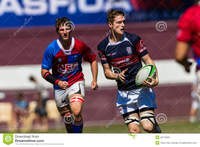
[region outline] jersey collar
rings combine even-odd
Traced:
[[[72,37],[72,41],[71,44],[72,44],[70,49],[66,50],[66,48],[65,50],[61,43],[59,39],[57,39],[57,43],[60,49],[63,50],[64,53],[69,52],[71,52],[74,47],[75,43],[75,41],[74,37]]]
[[[125,33],[126,32],[124,32],[122,40],[118,41],[119,42],[111,43],[110,40],[110,34],[108,37],[108,43],[109,41],[108,45],[115,45],[119,44],[124,41],[127,40]]]

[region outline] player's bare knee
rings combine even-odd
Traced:
[[[72,112],[75,118],[79,118],[81,115],[81,111],[79,110],[76,110],[72,111]]]
[[[141,121],[140,121],[144,130],[150,133],[160,133],[161,131],[157,123],[155,118],[154,113],[153,111],[144,111],[146,112],[142,112],[140,115],[141,119]]]
[[[147,132],[152,132],[152,131],[154,127],[154,125],[150,122],[148,120],[146,121],[141,122],[143,129]]]
[[[132,116],[128,115],[130,116],[124,116],[125,125],[126,123],[129,129],[130,133],[139,133],[140,132],[139,125],[139,118],[135,117],[137,116]]]
[[[139,126],[135,126],[133,127],[129,127],[129,132],[132,133],[140,133],[140,130]]]
[[[75,101],[71,106],[71,111],[74,116],[75,117],[79,117],[81,115],[81,111],[82,107],[78,104],[76,106],[75,102],[76,103]]]

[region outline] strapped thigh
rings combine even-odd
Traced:
[[[70,99],[70,103],[76,102],[83,103],[84,101],[83,95],[82,97],[80,94],[75,94],[71,96]]]
[[[124,121],[126,125],[127,124],[128,126],[128,124],[133,123],[139,125],[139,118],[138,118],[134,116],[127,116],[129,117],[125,117]]]
[[[124,114],[123,115],[124,120],[125,124],[130,125],[128,124],[133,123],[139,125],[139,118],[138,118],[135,116],[131,116],[131,114],[136,113],[138,114],[138,110],[137,110]]]
[[[147,120],[151,122],[153,124],[155,124],[156,120],[155,122],[155,117],[153,112],[144,112],[144,113],[140,115],[140,119],[141,121],[146,119]]]

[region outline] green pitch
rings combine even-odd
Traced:
[[[200,122],[195,123],[183,122],[167,122],[169,123],[161,124],[160,125],[163,134],[164,133],[200,133]],[[118,124],[120,125],[100,126],[96,126],[84,127],[83,133],[129,133],[126,125],[122,124]],[[62,128],[58,129],[52,129],[48,130],[48,132],[33,131],[27,132],[20,132],[23,133],[66,133],[65,128]],[[141,128],[142,132],[142,133],[146,133],[142,130]],[[15,133],[20,133],[18,132],[12,132]],[[2,131],[1,133],[3,133]]]
[[[200,122],[195,123],[183,122],[169,122],[171,123],[160,124],[161,129],[163,133],[200,133]],[[126,125],[122,124],[120,125],[115,125],[105,126],[101,126],[85,127],[83,132],[86,133],[128,133],[128,130]],[[65,131],[65,129],[59,129],[55,130],[49,130],[49,133],[64,133]],[[144,132],[141,128],[142,132],[143,134]]]
[[[192,124],[188,122],[172,122],[170,123],[160,124],[161,129],[163,133],[200,133],[200,122],[196,123],[192,123]],[[123,125],[114,125],[107,127],[102,126],[96,127],[88,127],[84,129],[84,132],[87,133],[128,133],[128,130],[126,126],[126,125],[121,124]],[[143,134],[144,132],[141,128],[142,132]]]

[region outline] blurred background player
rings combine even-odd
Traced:
[[[20,130],[24,128],[25,127],[25,123],[24,125],[25,122],[24,120],[28,115],[28,102],[29,101],[25,100],[24,95],[22,92],[19,92],[17,95],[17,99],[15,103],[14,108],[15,116],[17,125],[16,125],[18,130]]]
[[[38,99],[38,95],[39,96],[41,100],[40,100],[42,104],[42,107],[45,112],[46,113],[47,113],[46,110],[46,104],[49,98],[49,93],[45,86],[43,84],[39,83],[37,79],[32,75],[29,77],[29,79],[32,83],[33,82],[34,85],[36,90],[36,94],[35,95],[36,99]]]
[[[116,80],[118,88],[117,102],[117,106],[122,114],[126,124],[128,125],[128,128],[131,133],[140,133],[139,124],[140,122],[145,131],[155,133],[160,133],[161,131],[157,123],[155,118],[154,109],[156,108],[155,95],[152,87],[156,86],[159,82],[157,72],[155,78],[149,78],[149,81],[144,81],[144,87],[138,86],[135,83],[135,77],[138,71],[142,66],[141,60],[146,64],[151,64],[155,65],[144,45],[142,40],[139,36],[125,32],[125,15],[123,11],[114,9],[111,9],[107,14],[107,21],[109,28],[110,33],[98,46],[99,56],[100,56],[104,71],[104,73],[107,79]],[[112,72],[111,67],[113,70]]]
[[[85,61],[90,62],[92,74],[93,79],[91,83],[91,87],[94,91],[97,87],[97,77],[98,69],[96,59],[95,61],[96,56],[88,46],[82,42],[71,36],[72,31],[74,27],[71,21],[67,17],[63,17],[56,20],[56,31],[60,37],[53,41],[47,48],[44,54],[42,64],[42,68],[41,73],[43,78],[54,85],[54,93],[57,106],[59,111],[63,117],[66,128],[69,133],[82,133],[83,123],[81,112],[85,94],[84,87],[84,77],[82,71],[82,56]],[[50,69],[52,69],[52,73],[49,72]]]
[[[48,119],[46,110],[46,106],[45,108],[44,105],[42,97],[40,92],[38,92],[37,94],[37,98],[36,96],[37,100],[36,100],[37,104],[35,109],[36,119],[36,129],[38,130],[47,131],[48,129]]]
[[[200,82],[199,84],[200,78],[200,2],[198,1],[199,2],[195,5],[186,10],[179,20],[178,25],[177,41],[175,57],[177,62],[181,64],[184,68],[186,72],[190,72],[190,67],[192,64],[189,60],[188,62],[188,57],[189,47],[192,47],[194,60],[195,60],[197,64],[196,69],[196,78],[193,85],[192,90],[192,95],[193,99],[190,112],[190,122],[195,122],[197,114],[197,112],[200,107],[200,98],[199,100],[200,92]]]

